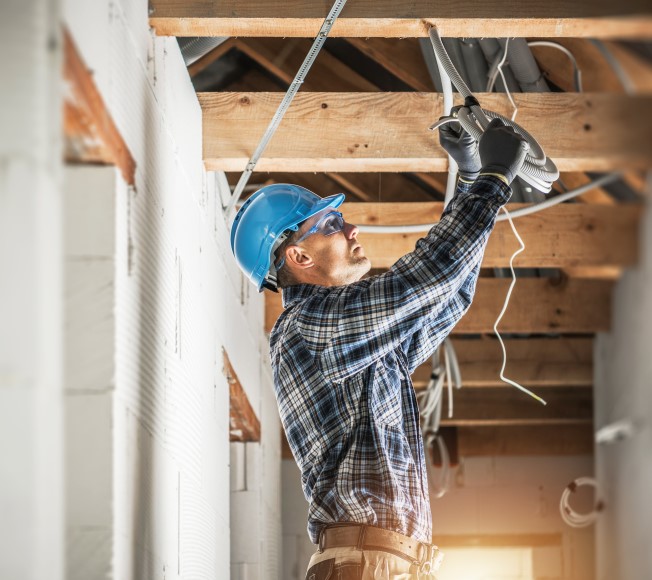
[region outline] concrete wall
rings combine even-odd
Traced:
[[[238,270],[230,254],[219,175],[204,172],[202,160],[201,111],[175,38],[158,38],[149,30],[147,0],[22,0],[3,5],[0,111],[0,246],[1,285],[0,376],[0,578],[190,579],[233,578],[279,578],[278,542],[280,461],[279,422],[272,389],[263,326],[263,301]],[[136,163],[135,186],[127,186],[114,167],[63,167],[62,159],[61,95],[61,23],[70,33]],[[257,501],[237,502],[239,488],[231,495],[231,456],[229,438],[229,387],[221,367],[224,347],[262,424],[262,442],[247,444],[246,492]],[[232,529],[232,511],[254,529],[264,522],[254,542]]]
[[[0,578],[18,578],[22,580],[61,579],[63,572],[63,547],[61,531],[63,524],[62,354],[62,268],[60,168],[61,148],[60,144],[61,101],[59,87],[61,48],[57,38],[59,14],[57,5],[47,0],[3,0],[0,21],[0,390]]]
[[[451,474],[451,490],[442,499],[431,499],[433,518],[433,541],[448,535],[514,535],[559,534],[560,538],[558,545],[533,548],[531,555],[532,578],[552,580],[590,580],[594,579],[593,556],[593,530],[574,530],[564,524],[559,514],[559,500],[564,487],[578,476],[593,475],[593,461],[590,457],[504,457],[466,458]],[[283,535],[284,579],[301,579],[305,573],[307,562],[314,549],[306,533],[307,504],[301,491],[299,470],[292,460],[284,460],[282,468],[283,481]],[[444,580],[454,577],[447,575],[446,559],[438,578]],[[493,576],[483,575],[476,577],[505,579],[510,577],[503,569],[502,575]],[[468,576],[476,578],[467,567]],[[576,504],[578,509],[586,508],[581,504]]]
[[[637,268],[627,272],[617,285],[613,303],[612,332],[599,336],[595,349],[595,420],[596,429],[620,420],[630,420],[635,428],[631,438],[608,445],[599,445],[596,449],[596,473],[603,490],[606,507],[597,524],[596,549],[598,579],[641,580],[652,578],[652,553],[650,546],[652,535],[652,508],[649,500],[652,487],[652,220],[652,212],[649,202],[643,222],[641,242],[641,257]]]
[[[114,373],[87,378],[92,395],[75,398],[74,418],[88,440],[95,433],[94,448],[110,455],[106,469],[94,471],[95,486],[105,485],[112,515],[108,526],[92,521],[91,496],[73,494],[78,520],[68,520],[68,570],[71,578],[102,577],[108,568],[113,578],[223,578],[232,563],[234,579],[241,577],[237,534],[232,544],[229,427],[229,388],[221,366],[224,347],[262,424],[263,444],[248,444],[252,464],[273,483],[267,491],[262,480],[249,478],[249,489],[260,501],[248,505],[242,515],[250,522],[267,518],[280,511],[273,484],[278,477],[279,452],[278,421],[272,394],[263,333],[263,301],[241,276],[230,255],[216,175],[204,172],[201,151],[201,111],[175,38],[156,38],[148,27],[147,1],[97,1],[65,0],[64,18],[137,165],[135,187],[128,187],[116,176],[112,208],[115,214],[113,255],[95,280],[97,296],[113,293],[112,310],[103,314],[105,340],[112,341]],[[247,578],[278,578],[271,526],[246,550]],[[70,458],[71,485],[80,473],[87,451]],[[88,360],[96,349],[80,347],[76,361]],[[97,556],[97,565],[89,566],[89,555]],[[106,440],[106,428],[96,428],[107,424],[112,437]],[[112,478],[109,485],[104,476],[107,469]]]

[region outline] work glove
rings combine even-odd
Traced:
[[[493,119],[481,137],[479,144],[479,153],[482,163],[481,173],[492,173],[504,176],[508,184],[512,182],[523,164],[530,147],[528,142],[511,127],[506,125],[499,119]]]
[[[473,181],[478,176],[482,166],[481,159],[478,150],[478,142],[457,122],[452,122],[439,127],[439,140],[442,147],[457,163],[460,177],[466,180]],[[451,114],[455,113],[460,107],[451,108]]]

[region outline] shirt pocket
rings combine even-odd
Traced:
[[[403,413],[401,393],[402,381],[402,374],[396,356],[392,353],[376,364],[371,393],[371,414],[374,422],[390,426],[401,425]]]

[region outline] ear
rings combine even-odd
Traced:
[[[295,245],[290,245],[286,250],[286,263],[290,264],[294,267],[302,270],[313,267],[315,263],[311,255],[307,252],[305,248]]]

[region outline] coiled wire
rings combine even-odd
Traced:
[[[506,125],[511,127],[529,143],[530,149],[520,170],[518,176],[534,187],[545,193],[551,192],[553,182],[559,177],[559,172],[553,161],[547,157],[538,142],[524,129],[518,124],[498,113],[483,109],[452,63],[446,51],[436,26],[429,29],[429,36],[438,60],[453,84],[465,99],[465,106],[459,109],[456,117],[445,117],[430,127],[432,131],[444,124],[457,121],[474,139],[479,140],[491,121],[498,118]]]

